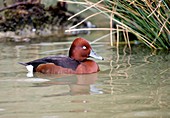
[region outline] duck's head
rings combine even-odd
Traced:
[[[89,57],[91,57],[97,59],[104,60],[103,57],[100,56],[96,54],[93,50],[91,46],[87,40],[82,38],[76,38],[73,42],[70,48],[69,53],[69,57],[74,59],[78,61],[82,61],[88,58]]]

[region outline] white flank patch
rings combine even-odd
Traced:
[[[27,65],[26,67],[28,72],[27,75],[27,77],[33,77],[33,66],[31,65]]]
[[[26,67],[28,71],[29,72],[33,72],[33,66],[31,65],[27,65]]]
[[[25,75],[30,78],[34,76],[33,73],[34,72],[29,72]]]

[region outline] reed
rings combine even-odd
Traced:
[[[170,1],[168,0],[102,0],[94,2],[87,0],[85,0],[80,2],[66,1],[68,2],[82,5],[86,8],[78,13],[71,17],[72,18],[75,16],[85,12],[90,9],[96,9],[92,11],[98,12],[93,14],[93,16],[89,16],[89,18],[94,17],[99,14],[105,15],[107,19],[108,17],[110,20],[110,27],[108,28],[100,28],[100,30],[104,29],[105,30],[110,30],[111,35],[115,32],[116,32],[117,36],[116,40],[118,43],[119,39],[119,33],[122,32],[125,40],[125,42],[130,42],[129,39],[128,33],[130,32],[137,36],[139,40],[143,42],[149,47],[155,49],[170,49]],[[114,41],[110,35],[111,41],[110,41],[113,45]],[[69,31],[71,30],[73,29],[69,29]],[[87,20],[88,18],[84,19]]]

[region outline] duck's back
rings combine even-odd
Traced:
[[[64,68],[68,68],[74,70],[76,70],[77,66],[81,63],[80,62],[73,59],[64,55],[60,55],[58,56],[54,56],[46,57],[39,59],[29,62],[25,63],[28,65],[32,65],[33,67],[33,71],[35,72],[37,67],[42,64],[45,64],[52,63],[58,66],[60,66]]]

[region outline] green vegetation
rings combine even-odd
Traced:
[[[117,32],[117,41],[119,41],[119,37],[118,33],[123,31],[125,41],[129,40],[128,33],[126,32],[129,32],[133,34],[138,37],[139,40],[143,42],[149,47],[155,49],[170,49],[170,1],[168,0],[102,0],[94,2],[88,1],[89,0],[84,0],[84,2],[77,2],[77,4],[79,4],[83,5],[87,7],[84,11],[80,11],[80,13],[90,9],[97,9],[92,11],[94,11],[98,13],[94,13],[93,17],[98,14],[100,13],[106,15],[110,20],[112,24],[111,26],[110,24],[110,31],[112,31],[112,33]]]

